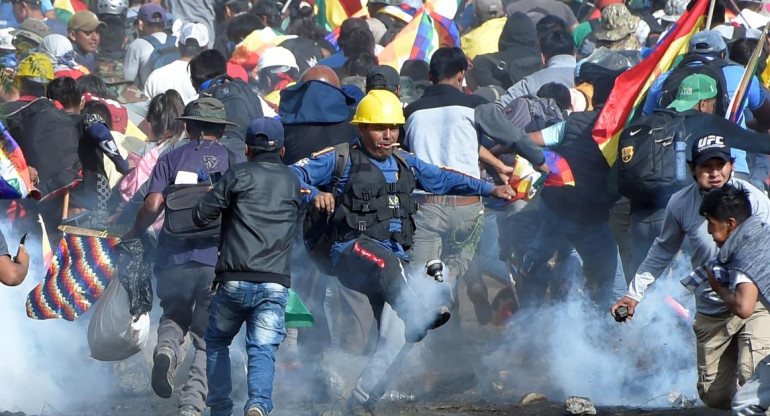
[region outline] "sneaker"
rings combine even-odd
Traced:
[[[161,347],[155,354],[153,358],[153,365],[151,379],[151,383],[153,390],[159,397],[166,398],[170,398],[173,393],[173,377],[176,366],[176,357],[173,351],[167,347]],[[180,409],[180,415],[182,414]]]
[[[246,416],[267,416],[266,414],[260,407],[256,406],[251,406],[248,410],[245,415]]]
[[[429,327],[429,329],[436,329],[442,326],[450,320],[451,314],[449,307],[445,306],[440,306],[438,309],[437,314],[434,321]]]
[[[201,412],[191,405],[185,405],[179,408],[178,416],[201,416]]]
[[[427,334],[429,330],[438,328],[448,322],[451,316],[450,308],[446,306],[440,306],[437,311],[431,322],[425,318],[410,316],[405,322],[405,340],[410,343],[420,342]],[[426,321],[431,323],[426,325]]]

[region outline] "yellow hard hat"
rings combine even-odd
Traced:
[[[23,77],[31,78],[34,81],[42,83],[47,83],[54,79],[54,70],[50,59],[46,54],[40,53],[31,53],[19,63],[19,65],[14,77],[16,79]]]
[[[351,124],[355,125],[360,124],[405,124],[402,105],[398,97],[392,92],[385,90],[372,90],[360,101]]]

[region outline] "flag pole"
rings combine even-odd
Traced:
[[[62,220],[66,219],[68,216],[68,212],[70,196],[70,191],[68,190],[65,194],[63,199],[62,216]]]
[[[705,28],[705,30],[710,30],[711,28],[712,21],[716,0],[711,0],[710,3]]]
[[[742,106],[747,94],[748,88],[758,65],[759,58],[762,52],[765,43],[767,39],[767,33],[770,28],[770,22],[768,22],[763,31],[759,41],[753,52],[749,61],[746,66],[738,88],[735,92],[730,102],[726,113],[725,118],[735,123],[740,119]]]

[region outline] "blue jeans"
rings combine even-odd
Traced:
[[[276,283],[256,283],[236,281],[228,281],[220,285],[212,302],[208,325],[205,334],[207,349],[207,375],[209,383],[209,391],[206,403],[211,409],[211,416],[229,416],[233,414],[234,404],[230,396],[232,390],[231,367],[229,352],[229,346],[245,321],[246,325],[246,346],[248,357],[248,391],[249,397],[244,408],[244,413],[251,407],[258,406],[267,414],[273,409],[272,395],[275,366],[275,357],[278,347],[286,336],[285,323],[285,312],[288,295],[288,289]]]
[[[545,204],[540,204],[541,221],[539,230],[534,240],[527,250],[527,255],[537,267],[542,267],[551,258],[558,247],[563,247],[566,241],[574,247],[583,262],[583,269],[588,282],[599,286],[599,292],[598,301],[601,306],[609,306],[614,300],[622,297],[628,288],[623,271],[617,244],[613,237],[607,222],[596,225],[580,223],[558,215]]]

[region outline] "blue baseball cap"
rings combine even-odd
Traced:
[[[284,129],[280,120],[273,118],[261,117],[254,119],[249,123],[245,138],[245,143],[250,146],[254,146],[269,151],[273,151],[281,148],[284,144]]]
[[[689,44],[690,52],[701,53],[712,53],[724,51],[727,47],[723,38],[716,30],[706,30],[694,34],[691,38]]]

